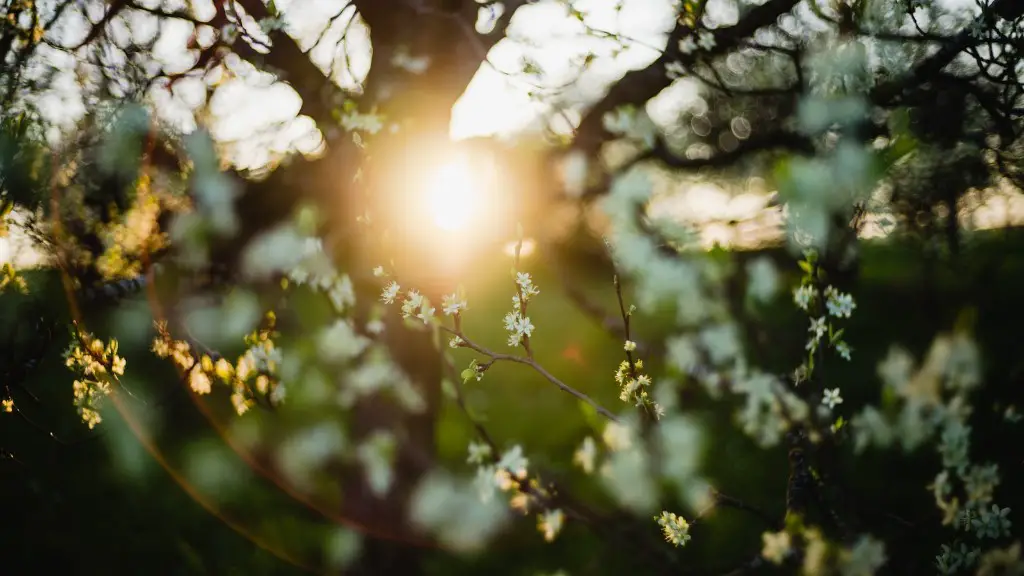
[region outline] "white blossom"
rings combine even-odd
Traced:
[[[528,471],[528,459],[524,457],[521,445],[515,445],[504,453],[498,463],[497,467],[508,471],[521,480],[526,478]]]
[[[761,554],[765,559],[774,564],[781,565],[791,550],[791,539],[789,533],[784,530],[779,532],[764,532],[762,535],[763,546]]]
[[[678,46],[681,53],[685,55],[689,55],[696,51],[698,47],[697,41],[692,34],[691,34],[679,41]]]
[[[866,535],[860,537],[851,549],[843,552],[840,568],[841,576],[873,576],[886,562],[885,548],[883,543]]]
[[[442,302],[442,310],[445,315],[455,315],[467,309],[467,303],[465,299],[459,297],[458,293],[452,293],[454,294],[444,296]]]
[[[545,541],[552,542],[556,537],[562,528],[564,521],[564,513],[558,509],[547,511],[539,516],[538,523],[538,528],[544,535]]]
[[[471,442],[468,447],[469,455],[467,459],[467,463],[474,464],[482,464],[490,457],[492,452],[490,444],[483,443]]]
[[[460,552],[477,552],[485,546],[490,538],[498,533],[507,518],[505,505],[492,498],[482,503],[473,481],[457,479],[440,472],[432,472],[421,481],[412,496],[410,511],[411,519],[416,526],[426,529],[435,534],[442,544]]]
[[[840,341],[835,344],[835,350],[844,360],[851,361],[851,349],[845,341]]]
[[[533,296],[539,294],[539,291],[533,283],[532,279],[529,273],[521,272],[516,273],[516,283],[520,289],[523,299],[527,300]]]
[[[836,405],[841,404],[843,400],[840,395],[840,392],[838,388],[832,389],[825,389],[822,400],[822,404],[826,406],[830,409],[834,409]]]
[[[386,327],[384,322],[379,319],[375,319],[368,321],[365,327],[367,333],[375,335],[379,335],[383,333]]]
[[[574,452],[573,459],[573,463],[580,466],[586,474],[592,473],[595,467],[595,462],[597,454],[597,447],[595,442],[592,437],[588,436],[583,441],[580,447]]]
[[[387,304],[392,304],[397,296],[401,288],[399,284],[395,281],[391,281],[383,290],[381,297],[382,301]]]
[[[357,333],[349,320],[339,319],[328,328],[321,332],[317,341],[319,353],[324,360],[335,362],[347,362],[360,354],[372,343],[369,339]]]
[[[629,449],[632,445],[633,432],[630,426],[614,422],[608,422],[605,426],[602,437],[606,445],[613,451],[621,451]]]
[[[804,311],[808,311],[810,305],[813,301],[817,294],[816,288],[811,285],[802,285],[794,290],[794,301],[797,306]]]
[[[676,79],[682,77],[685,73],[685,68],[679,61],[673,61],[666,64],[666,73],[669,79]]]
[[[508,345],[514,347],[522,344],[524,338],[530,337],[533,333],[534,327],[529,317],[524,317],[514,312],[506,314],[504,321],[505,329],[509,332],[508,341]]]
[[[827,317],[823,316],[817,319],[813,318],[812,319],[808,330],[811,335],[807,343],[806,348],[808,350],[815,350],[820,342],[821,338],[825,335],[828,330]]]
[[[431,307],[428,300],[416,290],[408,292],[406,300],[403,302],[401,311],[403,318],[407,318],[414,317],[423,321],[424,324],[428,324],[432,320],[435,309]]]
[[[845,318],[849,318],[856,306],[851,295],[842,293],[830,286],[825,289],[826,305],[829,313],[836,317]]]
[[[663,534],[668,542],[676,546],[684,546],[691,538],[689,531],[690,525],[684,518],[674,513],[664,511],[656,518],[658,525],[662,527]]]
[[[713,34],[706,30],[701,30],[698,34],[698,43],[701,49],[708,51],[713,49],[716,45],[716,41]]]
[[[667,355],[669,364],[685,374],[689,374],[698,367],[700,357],[699,352],[691,337],[683,335],[670,338],[666,343]]]

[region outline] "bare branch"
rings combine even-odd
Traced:
[[[601,415],[614,422],[619,422],[618,417],[585,394],[566,384],[553,375],[533,359],[528,357],[494,352],[470,340],[460,331],[442,326],[443,330],[462,339],[464,346],[488,357],[491,362],[506,361],[527,365],[557,387],[591,406]]]
[[[679,40],[693,31],[679,20],[669,35],[667,46],[662,54],[647,67],[626,73],[609,91],[604,98],[591,107],[580,123],[574,146],[578,149],[589,154],[596,152],[604,141],[610,137],[603,127],[603,116],[622,105],[629,104],[641,105],[653,98],[673,82],[666,73],[666,65],[683,58],[677,45]],[[792,9],[799,0],[771,0],[766,3],[751,9],[735,26],[714,30],[715,48],[703,53],[709,57],[727,52],[760,28],[774,23],[778,17]]]
[[[972,26],[967,26],[934,54],[921,62],[907,75],[876,86],[870,93],[871,100],[879,105],[889,105],[906,91],[920,86],[938,74],[961,53],[972,45],[977,42],[972,33]],[[994,0],[987,10],[999,14],[1003,12],[1013,10],[1012,5],[1020,2],[1017,0]],[[983,12],[978,19],[983,19],[987,16]]]

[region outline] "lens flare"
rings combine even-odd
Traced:
[[[431,176],[425,189],[425,198],[430,216],[436,226],[450,232],[465,230],[480,213],[480,197],[481,191],[472,169],[462,158],[442,163]]]

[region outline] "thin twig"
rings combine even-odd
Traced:
[[[463,386],[457,370],[450,356],[446,354],[442,353],[442,357],[445,365],[453,379],[453,385],[455,392],[455,401],[472,425],[480,438],[491,447],[492,453],[496,454],[498,449],[496,444],[481,422],[472,416],[465,401],[465,396]]]
[[[557,387],[591,406],[601,415],[613,422],[619,422],[618,417],[585,394],[568,385],[553,375],[532,358],[521,356],[494,352],[468,339],[461,331],[442,326],[441,329],[461,339],[464,346],[488,357],[492,362],[505,361],[527,365]]]
[[[623,323],[625,340],[632,341],[630,327],[630,319],[631,313],[627,311],[624,302],[619,276],[617,274],[612,278]],[[637,378],[638,376],[634,358],[631,350],[627,348],[625,351],[630,370],[630,374],[631,378]]]
[[[721,493],[717,491],[712,492],[715,506],[722,506],[744,511],[754,515],[768,526],[776,529],[780,528],[780,522],[758,507],[733,497]]]

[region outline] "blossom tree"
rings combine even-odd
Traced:
[[[188,495],[231,529],[289,565],[315,572],[422,573],[440,556],[450,571],[483,569],[489,556],[506,571],[863,574],[1010,574],[1024,571],[1016,532],[1021,470],[1014,448],[988,445],[1012,435],[1020,416],[1008,378],[982,344],[979,287],[1003,273],[998,264],[971,264],[983,255],[969,208],[991,197],[1014,198],[1024,184],[1024,4],[1008,0],[945,3],[914,0],[621,0],[617,2],[440,0],[83,2],[10,0],[2,4],[0,176],[5,236],[21,235],[38,253],[36,272],[5,263],[0,285],[15,324],[35,323],[4,348],[3,425],[57,436],[34,418],[41,396],[34,372],[55,346],[63,350],[59,393],[89,435],[122,426]],[[477,84],[490,81],[519,96],[531,113],[527,124],[500,136],[450,137]],[[869,246],[909,246],[929,296],[898,309],[871,302]],[[255,521],[231,458],[316,517],[294,522],[275,509]],[[724,197],[754,199],[747,215],[701,220],[685,197],[709,188]],[[603,341],[597,354],[572,347],[571,314]],[[511,106],[464,116],[464,126],[513,113]],[[751,221],[768,217],[768,238],[743,239]],[[511,567],[500,549],[507,542],[530,552]],[[213,449],[192,438],[202,426],[216,433]],[[544,555],[569,540],[582,554]],[[912,319],[929,333],[900,341]],[[21,462],[22,449],[3,446],[6,459]],[[199,423],[169,426],[185,410]],[[953,298],[939,297],[950,269]]]

